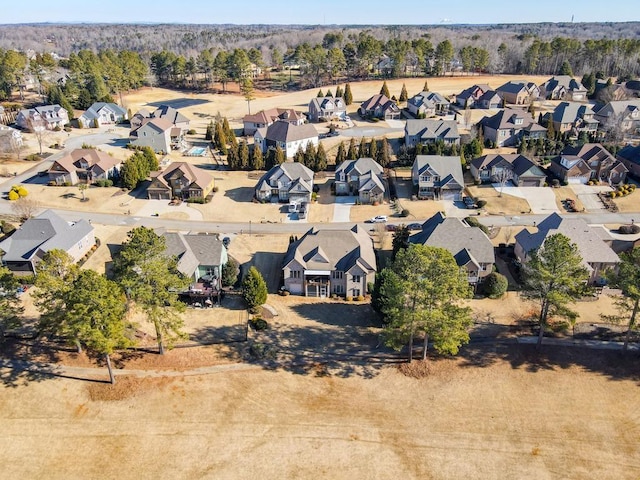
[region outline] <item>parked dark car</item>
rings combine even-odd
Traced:
[[[410,223],[412,224],[408,224],[407,227],[410,230],[421,230],[422,228],[422,224],[418,223]]]
[[[466,207],[466,208],[471,209],[476,207],[476,204],[475,199],[471,198],[473,197],[466,196],[464,197],[463,198],[463,202]]]

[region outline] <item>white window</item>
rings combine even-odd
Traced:
[[[339,284],[335,285],[334,286],[334,293],[339,294],[340,294],[344,293],[344,289],[343,285]]]
[[[301,278],[301,272],[298,270],[291,270],[290,274],[290,278],[299,279]]]
[[[342,279],[343,277],[343,272],[341,271],[333,271],[332,274],[332,278],[335,279]]]
[[[353,289],[353,296],[355,297],[360,296],[361,292],[360,294],[360,289]]]
[[[432,181],[431,180],[431,176],[425,175],[421,177],[421,181],[426,182]]]
[[[352,281],[355,283],[360,283],[361,279],[361,276],[359,275],[355,275],[352,277]]]

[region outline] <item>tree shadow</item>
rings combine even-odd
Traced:
[[[369,303],[342,302],[334,301],[335,302],[327,301],[328,302],[310,303],[302,303],[292,306],[292,310],[302,318],[327,325],[345,327],[353,326],[362,327],[364,326],[381,327],[381,322]]]
[[[225,191],[224,196],[229,198],[237,202],[251,202],[254,196],[255,189],[251,187],[238,187]]]
[[[159,101],[148,103],[145,105],[149,106],[158,107],[162,105],[166,105],[173,108],[178,109],[190,107],[209,103],[212,101],[205,99],[181,98],[171,100]]]
[[[243,322],[235,325],[226,325],[218,326],[212,325],[198,328],[193,332],[189,334],[190,341],[200,345],[211,345],[225,343],[230,343],[247,342],[247,324]]]

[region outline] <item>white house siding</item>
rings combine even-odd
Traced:
[[[74,262],[78,262],[84,255],[88,253],[95,243],[95,234],[93,230],[86,235],[86,236],[67,251],[67,253],[73,257]]]

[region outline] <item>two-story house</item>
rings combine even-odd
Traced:
[[[268,127],[277,121],[282,121],[290,123],[294,125],[300,125],[304,124],[304,115],[294,109],[286,108],[271,108],[273,109],[262,110],[254,114],[245,115],[243,118],[243,131],[245,136],[254,135],[257,129]]]
[[[602,282],[607,270],[615,271],[620,263],[618,256],[602,238],[606,231],[600,227],[591,227],[584,219],[576,217],[564,218],[554,212],[543,220],[537,227],[537,232],[533,233],[525,229],[516,234],[514,252],[517,259],[524,264],[530,259],[531,252],[541,247],[547,238],[558,233],[565,235],[576,245],[584,265],[590,273],[589,284],[597,284]]]
[[[356,195],[361,203],[365,204],[384,201],[385,185],[383,178],[383,167],[371,158],[361,158],[356,160],[351,160],[343,162],[337,167],[335,174],[335,191],[336,195]]]
[[[69,113],[59,105],[55,104],[53,105],[45,105],[23,110],[19,112],[16,118],[16,122],[17,126],[24,129],[33,131],[37,127],[41,126],[48,130],[52,130],[63,127],[69,123]]]
[[[475,158],[471,161],[470,168],[471,173],[476,181],[485,182],[495,182],[499,183],[503,180],[510,180],[514,185],[522,187],[540,187],[544,185],[546,179],[546,175],[533,161],[522,155],[518,154],[490,154]]]
[[[476,104],[477,100],[484,94],[489,91],[492,90],[490,86],[486,84],[477,84],[464,90],[456,95],[456,105],[461,108],[467,108],[465,107],[473,108]]]
[[[546,129],[535,122],[528,111],[507,108],[490,117],[484,117],[480,122],[484,134],[484,138],[493,142],[499,147],[508,146],[514,146],[518,144],[522,138],[535,139],[546,137]]]
[[[593,180],[605,182],[612,186],[616,186],[625,182],[627,177],[628,169],[622,161],[617,159],[600,144],[589,143],[579,146],[566,146],[559,156],[552,158],[549,169],[552,173],[564,183],[573,184],[583,184]]]
[[[282,120],[278,120],[269,126],[257,129],[254,134],[254,146],[261,148],[264,154],[270,149],[274,149],[278,146],[284,151],[287,158],[293,157],[299,148],[306,149],[308,144],[311,143],[315,146],[318,146],[319,139],[317,131],[313,125],[309,124],[296,125]]]
[[[480,228],[470,226],[462,220],[457,218],[447,218],[443,213],[439,212],[423,223],[421,231],[409,237],[410,243],[443,248],[449,251],[454,257],[458,266],[466,271],[468,281],[474,287],[483,281],[485,277],[491,273],[495,258],[494,248],[492,242]]]
[[[294,162],[284,162],[284,163],[273,167],[261,177],[255,188],[255,198],[260,200],[295,203],[300,204],[304,202],[310,202],[313,189],[313,182],[314,172],[300,163]]]
[[[334,294],[350,297],[364,296],[367,292],[367,282],[373,282],[376,270],[376,260],[371,237],[364,229],[356,225],[349,230],[325,230],[311,229],[300,239],[290,244],[283,262],[284,287],[293,294],[317,297],[326,297]]]
[[[617,130],[623,133],[629,133],[634,134],[640,131],[640,99],[633,100],[611,101],[596,111],[594,118],[600,123],[603,131],[612,131]]]
[[[335,119],[345,119],[347,116],[347,107],[343,97],[314,97],[309,103],[308,112],[308,118],[310,122],[328,121]]]
[[[407,104],[407,110],[415,117],[426,117],[443,116],[449,114],[450,103],[448,100],[438,93],[434,92],[423,91],[408,99]]]
[[[147,190],[148,198],[154,200],[170,200],[173,198],[178,198],[184,200],[191,198],[200,198],[205,199],[212,191],[214,187],[215,181],[214,177],[207,171],[185,162],[176,162],[168,165],[164,171],[151,172],[151,182]]]
[[[435,155],[417,155],[412,167],[412,180],[416,194],[419,199],[449,200],[458,201],[462,199],[462,193],[464,186],[463,174],[460,159],[459,157],[447,157]]]
[[[128,111],[114,103],[96,102],[78,118],[78,122],[79,126],[95,128],[106,125],[121,123],[128,119]]]
[[[405,145],[412,148],[418,144],[426,145],[442,141],[445,145],[460,144],[460,137],[457,126],[457,122],[452,120],[422,119],[408,119],[405,125]]]
[[[562,102],[552,111],[551,118],[547,121],[553,121],[554,131],[562,133],[570,132],[574,135],[578,135],[583,132],[590,134],[596,134],[599,123],[594,117],[595,113],[592,106],[584,103],[568,102]]]
[[[556,100],[587,101],[587,89],[577,80],[568,75],[559,75],[552,77],[540,86],[540,97],[550,100]]]
[[[122,161],[104,152],[93,149],[76,149],[54,161],[47,172],[49,181],[58,185],[85,183],[90,184],[100,180],[117,180],[119,174]]]
[[[540,88],[532,82],[518,81],[509,81],[496,89],[496,91],[505,102],[506,103],[516,105],[527,105],[540,96]]]
[[[390,119],[399,119],[401,113],[399,108],[395,102],[387,97],[383,94],[377,94],[362,103],[358,111],[362,117],[375,118],[387,120]]]
[[[623,148],[616,154],[616,158],[622,162],[628,170],[630,172],[637,177],[640,177],[640,146],[636,146],[629,144]]]

